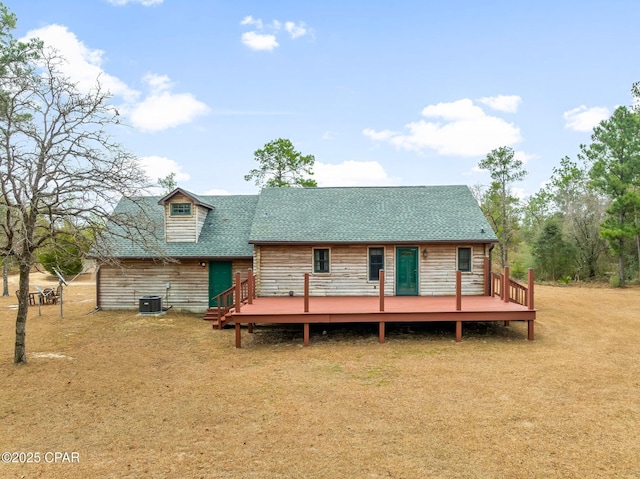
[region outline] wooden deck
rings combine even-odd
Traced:
[[[504,274],[489,274],[485,267],[485,296],[462,295],[461,271],[456,272],[455,296],[386,296],[384,292],[384,271],[380,269],[379,296],[337,296],[327,297],[310,295],[308,272],[304,276],[304,297],[255,297],[255,279],[250,269],[246,281],[241,281],[240,273],[236,273],[236,281],[233,287],[214,298],[218,305],[205,319],[218,318],[214,327],[220,327],[228,321],[235,321],[236,348],[241,348],[241,324],[247,324],[250,333],[256,323],[280,324],[297,323],[304,325],[304,345],[309,345],[309,325],[319,323],[379,323],[379,340],[382,344],[385,339],[385,324],[391,322],[399,323],[412,322],[456,322],[456,341],[462,341],[462,322],[517,321],[528,321],[528,339],[533,341],[536,312],[534,308],[534,279],[533,270],[529,269],[527,287],[509,279],[509,268],[504,268]]]
[[[254,299],[252,303],[242,305],[239,312],[235,311],[230,313],[236,328],[236,347],[241,348],[241,324],[272,323],[298,323],[304,325],[304,344],[309,345],[309,324],[322,323],[355,323],[366,322],[379,324],[379,342],[384,342],[384,324],[390,322],[456,322],[456,341],[462,341],[462,322],[513,321],[528,321],[528,340],[534,340],[534,330],[533,326],[537,310],[512,302],[505,302],[498,297],[484,296],[462,296],[459,306],[455,296],[439,297],[404,296],[385,297],[384,304],[384,311],[380,311],[380,301],[378,297],[308,297],[308,312],[305,312],[305,297],[264,297]]]

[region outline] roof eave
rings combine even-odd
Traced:
[[[248,244],[261,245],[315,245],[319,244],[326,245],[359,245],[382,244],[401,244],[405,245],[422,244],[496,244],[499,242],[494,239],[479,239],[461,239],[439,240],[371,240],[349,241],[327,240],[305,241],[263,240],[250,240]]]
[[[158,201],[158,204],[164,206],[168,200],[177,194],[181,194],[185,196],[191,200],[194,204],[210,209],[216,209],[213,205],[208,204],[199,199],[197,196],[190,192],[179,187],[166,195]]]

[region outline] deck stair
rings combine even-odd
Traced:
[[[209,307],[203,319],[208,321],[212,321],[212,327],[215,329],[221,329],[233,320],[231,313],[240,310],[242,304],[251,303],[255,296],[255,278],[252,274],[250,269],[246,280],[241,281],[240,273],[236,273],[236,280],[233,286],[214,297],[211,303],[217,306]]]
[[[218,307],[212,307],[207,310],[203,318],[203,319],[207,321],[211,321],[213,329],[221,329],[225,327],[229,322],[234,321],[229,313],[234,312],[232,307],[227,313],[223,315],[219,318],[218,313]]]

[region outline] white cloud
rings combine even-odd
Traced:
[[[517,198],[521,200],[525,200],[529,195],[526,192],[524,188],[518,187],[512,187],[511,190],[511,194]]]
[[[422,112],[423,116],[436,119],[436,121],[429,121],[421,120],[407,124],[408,134],[401,134],[388,130],[376,131],[372,129],[363,130],[364,135],[378,141],[386,141],[399,149],[420,152],[427,150],[434,150],[437,154],[455,156],[476,156],[483,155],[500,146],[510,146],[520,142],[522,138],[518,127],[498,117],[488,115],[468,98],[453,102],[430,105],[424,108]]]
[[[262,30],[263,28],[263,24],[261,19],[255,19],[251,16],[247,16],[243,18],[243,19],[240,23],[240,25],[252,25],[256,27],[257,29]]]
[[[175,173],[175,178],[176,182],[188,181],[190,179],[190,175],[182,171],[182,167],[177,163],[175,161],[165,157],[155,156],[145,156],[137,158],[140,166],[145,172],[152,182],[156,182],[159,178],[163,178],[172,173]]]
[[[577,107],[562,114],[565,121],[565,128],[580,132],[589,132],[602,121],[608,119],[610,115],[609,110],[605,107],[593,107],[589,108],[584,105]]]
[[[314,178],[320,187],[339,186],[391,186],[399,184],[399,180],[395,178],[390,178],[381,165],[375,161],[348,161],[338,164],[327,164],[316,161],[314,165]]]
[[[517,111],[520,104],[522,100],[520,96],[514,95],[499,95],[492,97],[483,97],[477,100],[481,103],[486,105],[495,110],[510,113],[514,113]]]
[[[377,141],[381,141],[388,140],[397,135],[399,135],[395,132],[390,130],[383,130],[378,132],[370,128],[362,129],[362,133],[366,136],[372,139]]]
[[[333,140],[335,139],[335,135],[333,132],[329,131],[325,131],[322,136],[321,139],[324,140]]]
[[[285,24],[285,30],[290,34],[292,39],[298,38],[307,34],[307,29],[305,23],[301,21],[297,26],[294,22],[288,21]]]
[[[243,44],[253,50],[260,51],[270,51],[274,49],[279,46],[277,41],[275,35],[269,34],[263,34],[253,31],[242,33],[241,39]]]
[[[162,4],[164,0],[106,0],[111,4],[117,6],[121,6],[126,5],[130,3],[138,3],[144,6],[150,6]]]
[[[528,154],[523,151],[515,151],[514,154],[514,159],[519,160],[524,164],[522,165],[526,165],[530,160],[538,158],[538,155],[532,154]]]
[[[105,54],[102,50],[89,48],[64,26],[58,25],[50,25],[29,32],[25,38],[39,37],[46,45],[55,49],[60,57],[64,59],[60,66],[61,72],[77,85],[80,91],[86,93],[94,89],[99,81],[102,88],[123,101],[118,107],[121,113],[128,116],[133,126],[145,131],[158,131],[188,123],[198,116],[209,112],[209,107],[188,93],[171,93],[172,85],[167,75],[147,74],[142,80],[149,86],[150,93],[141,100],[141,92],[131,88],[120,79],[107,73],[103,68]]]
[[[239,25],[255,27],[253,31],[246,32],[241,35],[241,40],[244,45],[253,50],[260,51],[272,51],[280,45],[277,40],[277,36],[283,27],[283,23],[278,20],[273,20],[271,24],[265,25],[262,20],[249,15],[244,17],[241,21]],[[284,24],[284,30],[289,33],[291,39],[295,39],[307,35],[310,31],[304,22],[295,23],[287,20]]]
[[[143,131],[152,132],[165,130],[174,127],[193,121],[196,117],[206,114],[210,111],[209,107],[189,93],[172,93],[170,79],[165,75],[147,74],[143,79],[149,86],[151,91],[144,99],[126,110],[133,126]]]
[[[41,28],[29,31],[23,40],[37,37],[43,41],[46,47],[53,48],[64,60],[60,65],[60,69],[63,74],[73,80],[81,91],[86,93],[94,89],[99,81],[102,88],[114,95],[123,97],[127,101],[135,101],[138,95],[136,91],[130,88],[122,81],[116,77],[108,74],[103,70],[104,54],[102,50],[89,48],[64,26],[53,24]]]
[[[223,189],[212,189],[207,191],[203,194],[207,195],[224,196],[228,196],[232,194],[228,191]]]
[[[439,103],[436,105],[429,105],[422,110],[422,115],[426,117],[438,118],[439,117],[445,120],[453,121],[460,120],[471,120],[481,118],[485,116],[484,111],[473,103],[470,99],[462,99],[453,102],[445,103]]]

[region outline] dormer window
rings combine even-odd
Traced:
[[[209,212],[214,209],[214,206],[205,202],[202,198],[180,188],[176,189],[159,200],[158,204],[164,206],[165,240],[168,243],[191,243],[198,242],[199,237],[204,225]]]
[[[192,216],[191,203],[170,203],[170,216]]]

